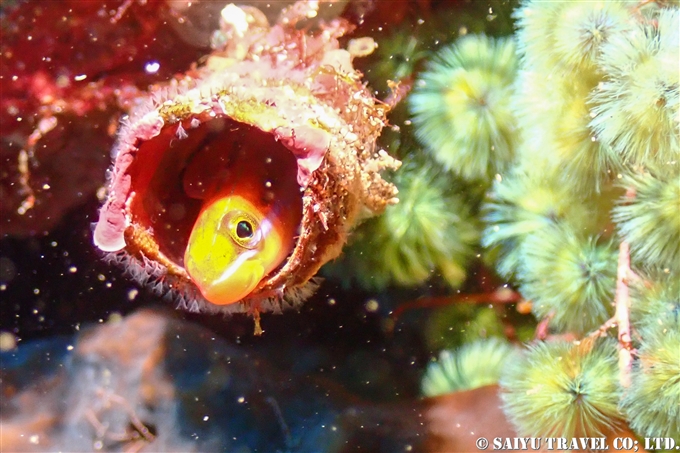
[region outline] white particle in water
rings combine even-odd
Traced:
[[[146,63],[145,68],[144,68],[146,73],[151,74],[155,74],[160,68],[160,63],[156,61],[151,61]]]
[[[15,349],[17,345],[17,339],[13,333],[9,332],[0,332],[0,352],[6,352]]]
[[[370,299],[372,300],[368,300],[365,304],[365,307],[366,311],[373,313],[377,311],[379,308],[379,304],[377,300],[373,299]]]

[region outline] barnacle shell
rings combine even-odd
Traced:
[[[350,230],[360,217],[380,213],[388,204],[396,202],[396,187],[381,178],[381,170],[398,168],[400,163],[374,144],[386,122],[387,107],[373,98],[352,66],[352,53],[339,47],[338,38],[350,30],[351,25],[339,19],[319,26],[315,32],[302,31],[301,22],[315,16],[319,2],[299,2],[284,11],[273,27],[257,9],[230,5],[223,10],[220,30],[212,37],[216,47],[203,66],[164,86],[156,88],[132,111],[122,125],[114,151],[115,161],[109,176],[108,194],[94,231],[94,243],[112,259],[120,262],[139,280],[172,297],[185,309],[253,313],[293,306],[310,294],[314,285],[310,280],[324,263],[338,256]],[[211,126],[224,131],[239,129],[243,137],[270,141],[272,147],[286,148],[296,158],[297,170],[293,175],[301,189],[302,211],[299,238],[283,264],[265,277],[247,297],[235,304],[218,306],[205,301],[183,266],[181,248],[186,246],[190,229],[199,209],[179,188],[183,162],[191,153],[192,133]]]

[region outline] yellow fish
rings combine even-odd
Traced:
[[[205,199],[192,229],[184,256],[184,266],[205,299],[214,304],[223,305],[237,302],[253,291],[261,280],[280,265],[292,250],[302,216],[302,198],[300,188],[296,181],[297,163],[291,152],[269,136],[243,125],[238,131],[229,131],[229,140],[210,140],[195,154],[185,170],[183,178],[184,190],[190,197]]]

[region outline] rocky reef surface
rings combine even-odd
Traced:
[[[145,309],[83,330],[73,338],[65,336],[37,340],[2,353],[1,443],[3,451],[93,451],[256,452],[291,451],[302,452],[385,451],[466,451],[474,447],[474,441],[481,435],[514,435],[500,410],[496,386],[491,386],[437,398],[376,405],[361,401],[336,384],[300,374],[293,367],[283,372],[256,354],[229,344],[204,327],[177,318],[166,312]]]

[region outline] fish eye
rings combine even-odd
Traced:
[[[245,220],[240,220],[236,226],[236,234],[238,238],[243,239],[250,239],[253,235],[253,226],[249,221]]]
[[[248,212],[240,210],[235,210],[226,214],[222,222],[224,230],[236,245],[248,249],[254,249],[259,246],[263,235],[259,230],[261,224],[255,216]]]

